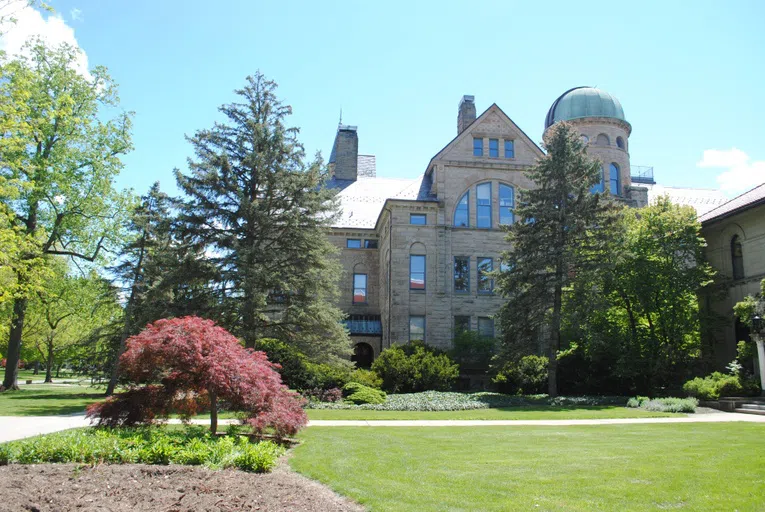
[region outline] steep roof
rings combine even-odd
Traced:
[[[648,195],[649,203],[653,202],[655,198],[666,195],[669,197],[673,204],[688,205],[693,207],[699,216],[703,215],[707,212],[725,203],[728,199],[720,190],[709,189],[663,186],[659,184],[639,184],[639,186],[648,188]]]
[[[703,225],[714,222],[751,208],[765,203],[765,182],[744,193],[707,212],[699,218]]]

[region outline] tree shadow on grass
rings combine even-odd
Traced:
[[[37,390],[23,390],[0,393],[0,416],[6,415],[17,416],[46,416],[70,414],[84,412],[87,405],[103,399],[103,392],[95,390],[91,392],[59,393]]]

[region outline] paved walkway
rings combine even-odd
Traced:
[[[731,413],[692,414],[686,417],[668,418],[583,419],[577,420],[317,420],[309,421],[308,427],[454,427],[477,426],[565,426],[588,425],[641,424],[708,423],[739,422],[765,423],[765,416]],[[0,443],[73,428],[89,426],[90,422],[81,415],[65,416],[26,417],[24,416],[0,417]],[[218,424],[225,425],[238,422],[233,419],[221,419]],[[209,424],[209,420],[198,419],[191,422],[203,425]],[[181,420],[169,420],[173,424],[178,424]]]

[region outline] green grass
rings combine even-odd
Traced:
[[[20,386],[21,390],[0,393],[0,416],[43,416],[60,415],[84,412],[86,406],[104,398],[104,389],[78,385],[65,385],[36,384]]]
[[[688,424],[572,426],[566,427],[484,427],[394,428],[310,427],[300,435],[304,442],[296,448],[290,462],[293,468],[376,511],[560,510],[575,511],[606,510],[761,510],[765,501],[765,425],[736,423],[720,424]]]
[[[566,407],[544,406],[520,406],[516,407],[450,411],[396,411],[313,409],[307,410],[309,419],[314,420],[468,420],[540,420],[563,419],[641,418],[660,417],[676,417],[685,415],[657,412],[653,412],[616,406],[576,406]]]

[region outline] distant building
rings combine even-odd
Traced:
[[[418,339],[445,349],[450,349],[455,329],[472,329],[493,337],[497,333],[493,317],[504,300],[494,292],[494,283],[486,274],[500,265],[499,254],[507,247],[500,225],[514,223],[517,193],[535,186],[524,174],[544,153],[495,103],[477,117],[474,96],[464,96],[458,105],[457,134],[426,164],[424,173],[413,180],[376,177],[375,156],[358,154],[358,134],[356,126],[339,125],[329,161],[332,177],[330,186],[337,189],[342,212],[333,227],[329,239],[341,249],[340,258],[345,271],[340,306],[349,316],[347,324],[356,347],[354,358],[360,366],[367,366],[386,346]],[[589,145],[588,152],[603,162],[598,190],[605,191],[634,207],[644,207],[653,195],[666,193],[703,212],[722,203],[724,197],[713,191],[661,187],[654,182],[652,168],[637,168],[631,173],[629,138],[632,129],[617,98],[590,86],[571,89],[556,99],[547,113],[545,129],[564,119],[575,125]]]

